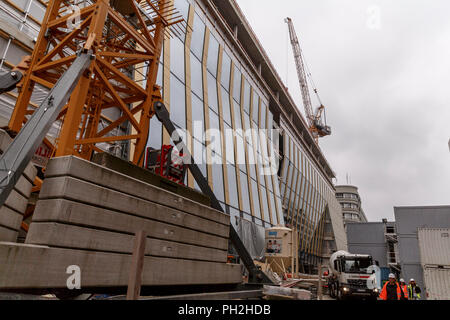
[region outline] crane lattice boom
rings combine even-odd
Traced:
[[[308,87],[303,58],[301,49],[294,27],[291,19],[287,18],[286,20],[288,24],[289,30],[290,39],[292,46],[297,69],[298,78],[302,94],[305,111],[309,124],[309,126],[313,124],[314,117],[313,113],[311,100]]]
[[[331,129],[328,125],[323,125],[321,121],[322,116],[325,107],[322,104],[318,107],[315,113],[313,111],[305,69],[305,65],[301,48],[291,19],[289,17],[285,20],[288,25],[289,29],[290,40],[293,50],[299,82],[305,111],[307,120],[310,128],[309,128],[316,140],[320,137],[326,136],[331,134]],[[315,91],[317,93],[316,88]]]

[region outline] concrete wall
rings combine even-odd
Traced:
[[[348,250],[348,241],[343,222],[342,215],[342,210],[340,205],[336,199],[334,195],[332,195],[329,200],[329,204],[330,218],[336,243],[337,250]]]
[[[399,257],[402,270],[402,276],[406,279],[414,278],[420,287],[424,287],[423,270],[420,261],[420,252],[418,240],[418,228],[450,228],[450,206],[437,206],[435,207],[395,207],[394,209],[399,245]]]
[[[385,230],[385,224],[381,222],[379,223],[348,223],[346,227],[349,252],[357,254],[368,254],[372,255],[373,259],[379,262],[379,267],[388,267],[387,262],[387,248],[384,234]]]
[[[347,241],[343,242],[339,236],[343,234],[345,239],[347,238],[342,223],[342,228],[340,229],[341,233],[339,231],[335,233],[332,218],[331,220],[330,209],[326,213],[324,225],[324,231],[323,237],[322,250],[321,254],[324,261],[328,261],[328,260],[333,253],[339,250],[347,250]],[[335,217],[334,221],[343,221],[337,217]],[[338,235],[338,238],[335,236]]]

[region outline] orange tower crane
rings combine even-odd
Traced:
[[[28,69],[23,77],[17,101],[8,126],[11,133],[18,133],[34,110],[29,101],[36,83],[51,89],[76,58],[79,50],[92,51],[95,58],[79,81],[68,102],[63,108],[57,119],[62,122],[59,137],[54,145],[47,141],[43,141],[52,148],[54,156],[75,155],[89,160],[94,151],[102,152],[96,144],[129,140],[135,143],[134,153],[131,159],[137,165],[143,165],[144,153],[148,137],[150,119],[154,114],[153,106],[155,101],[161,100],[160,88],[156,84],[157,74],[164,36],[176,31],[175,25],[182,33],[183,18],[174,8],[171,0],[88,0],[84,1],[70,0],[49,0],[46,11]],[[118,108],[120,116],[109,123],[106,127],[99,129],[100,119],[108,118],[103,113],[110,108]],[[134,80],[132,75],[138,67],[142,71],[145,81],[139,82]],[[127,128],[129,123],[131,128],[127,133],[117,128]]]

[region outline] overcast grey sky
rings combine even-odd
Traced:
[[[370,221],[379,221],[383,218],[393,219],[393,207],[405,205],[450,205],[450,154],[448,144],[450,137],[450,1],[446,0],[280,0],[236,0],[303,114],[303,108],[291,46],[288,42],[288,31],[283,19],[288,16],[292,18],[305,56],[320,94],[321,100],[327,108],[327,119],[333,130],[333,136],[321,139],[320,145],[332,168],[336,172],[339,184],[346,184],[346,174],[351,175],[351,183],[359,187],[364,209]]]

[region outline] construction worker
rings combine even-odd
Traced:
[[[406,284],[404,279],[402,277],[400,280],[401,297],[400,301],[401,300],[408,300],[408,288]]]
[[[389,281],[385,283],[381,292],[379,296],[381,300],[400,300],[401,298],[401,290],[399,284],[397,283],[395,275],[391,273],[390,275],[389,273]]]
[[[415,280],[411,278],[408,287],[408,294],[409,300],[420,300],[421,298],[421,291],[420,287],[417,286]]]

